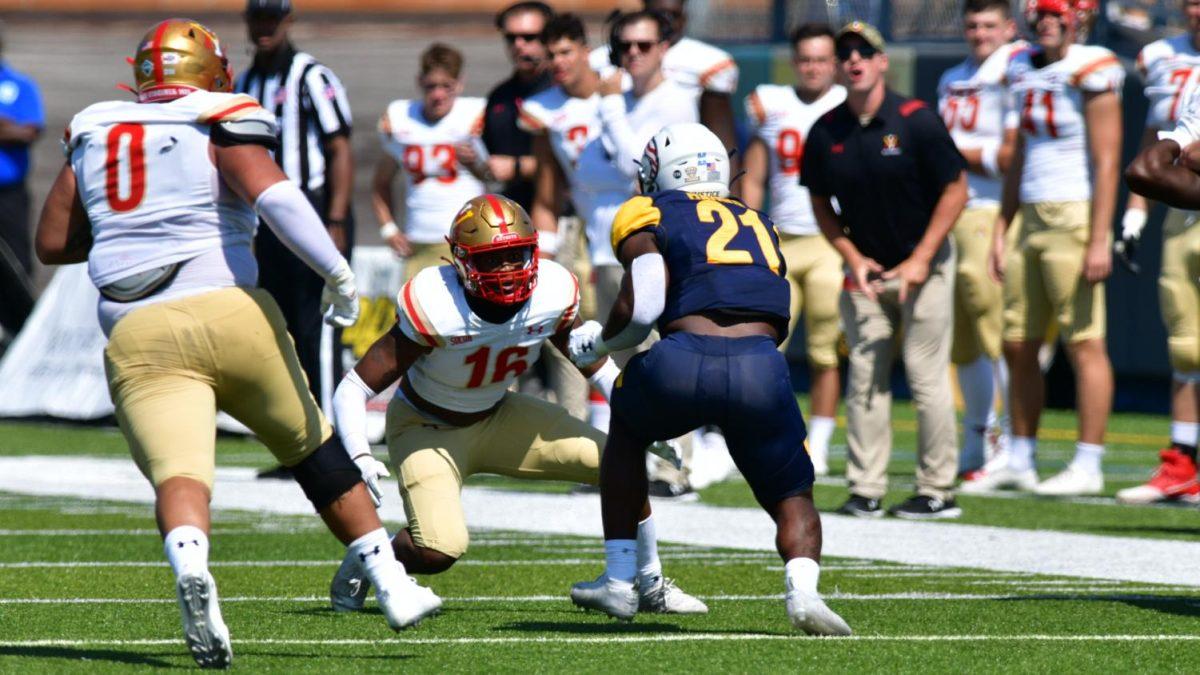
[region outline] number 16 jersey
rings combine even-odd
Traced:
[[[790,322],[790,291],[777,231],[769,218],[738,200],[676,190],[670,190],[635,197],[624,203],[614,219],[612,235],[613,250],[618,256],[623,241],[640,232],[652,232],[666,264],[669,278],[665,308],[657,323],[661,332],[668,323],[684,316],[709,312],[740,315],[773,323],[783,339]]]

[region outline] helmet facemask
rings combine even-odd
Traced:
[[[537,282],[538,259],[536,237],[530,238],[516,238],[510,241],[481,246],[469,247],[451,242],[453,261],[466,291],[485,301],[501,305],[511,305],[523,303],[530,298]]]

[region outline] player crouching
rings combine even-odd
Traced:
[[[571,592],[575,603],[630,620],[636,610],[634,542],[638,511],[648,492],[643,450],[653,441],[674,438],[694,428],[713,424],[723,431],[732,457],[762,506],[777,523],[776,546],[785,563],[786,607],[793,626],[813,635],[850,635],[851,629],[817,594],[822,523],[812,501],[814,467],[804,446],[806,429],[792,389],[787,362],[776,348],[789,326],[789,290],[776,230],[767,216],[729,197],[729,159],[723,144],[710,130],[698,124],[667,125],[652,138],[642,157],[639,178],[642,194],[624,203],[612,226],[612,248],[626,270],[619,297],[604,327],[591,321],[572,332],[569,345],[572,360],[583,368],[603,361],[605,353],[638,345],[656,324],[663,339],[631,360],[611,397],[613,413],[600,477],[606,556],[606,571],[594,581],[576,584]]]
[[[391,540],[397,560],[410,573],[435,574],[449,569],[468,549],[468,532],[460,497],[463,479],[479,471],[535,480],[559,480],[596,485],[605,435],[555,405],[508,389],[537,358],[546,340],[565,355],[578,310],[579,290],[575,277],[556,262],[538,259],[537,236],[524,209],[504,196],[484,195],[468,201],[456,215],[448,239],[453,264],[427,268],[403,286],[397,300],[397,324],[376,341],[334,392],[334,412],[337,428],[349,453],[359,462],[368,485],[379,498],[378,477],[391,474],[372,458],[365,432],[366,402],[399,378],[399,387],[387,410],[386,438],[409,524]],[[708,607],[663,577],[648,502],[643,498],[636,548],[639,565],[638,603],[644,612],[705,613]],[[331,583],[331,601],[335,611],[361,610],[368,587],[357,558],[348,554]],[[601,359],[579,370],[604,393],[610,392],[620,371],[609,359]]]

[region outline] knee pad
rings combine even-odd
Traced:
[[[362,479],[361,471],[349,457],[336,433],[300,462],[289,468],[306,496],[319,512],[355,487]]]

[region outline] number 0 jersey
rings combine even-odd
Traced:
[[[431,123],[424,117],[422,100],[396,100],[389,105],[378,126],[384,150],[403,168],[406,179],[405,214],[405,233],[412,242],[424,244],[444,242],[455,216],[462,204],[485,191],[483,183],[458,162],[455,145],[470,142],[482,133],[485,99],[459,97],[445,117]]]
[[[793,235],[817,235],[819,231],[812,208],[808,190],[798,182],[805,140],[815,121],[845,100],[846,90],[840,85],[835,85],[821,97],[810,103],[803,103],[792,86],[764,84],[757,87],[745,100],[747,116],[751,126],[751,135],[760,138],[767,148],[770,197],[770,215],[781,231]]]
[[[1106,48],[1071,44],[1062,60],[1039,67],[1035,61],[1040,49],[1023,49],[1012,55],[1006,75],[1011,99],[1006,115],[1005,128],[1019,128],[1025,139],[1025,156],[1020,188],[1020,202],[1027,203],[1085,201],[1090,199],[1092,190],[1086,125],[1083,107],[1084,94],[1113,91],[1120,95],[1124,80],[1124,70],[1116,56]]]
[[[573,324],[578,311],[579,287],[573,274],[552,260],[540,260],[537,284],[531,297],[515,315],[504,323],[490,323],[477,316],[468,305],[466,294],[454,268],[449,265],[427,268],[403,286],[397,298],[397,320],[402,333],[411,340],[432,350],[419,358],[404,375],[417,393],[425,400],[447,410],[469,413],[487,410],[499,402],[510,385],[532,364],[538,360],[543,343],[558,331]]]
[[[1177,36],[1161,39],[1146,45],[1138,54],[1137,67],[1145,82],[1145,93],[1150,102],[1150,108],[1147,115],[1146,127],[1161,131],[1171,129],[1179,118],[1183,103],[1200,83],[1200,52],[1192,44],[1191,36],[1185,33]]]
[[[634,197],[623,204],[614,220],[612,242],[615,253],[628,237],[643,231],[653,233],[666,264],[669,278],[665,308],[658,322],[660,332],[673,320],[689,315],[712,311],[757,316],[774,323],[784,338],[790,321],[790,292],[777,232],[769,218],[734,198],[720,198],[675,190]]]
[[[133,274],[195,257],[211,250],[243,246],[249,251],[258,222],[253,208],[224,185],[209,157],[210,125],[218,122],[252,118],[275,129],[275,118],[249,96],[214,92],[196,92],[169,102],[155,104],[115,101],[93,104],[74,117],[66,132],[63,145],[76,176],[79,193],[91,223],[94,243],[88,257],[89,275],[98,288]]]

